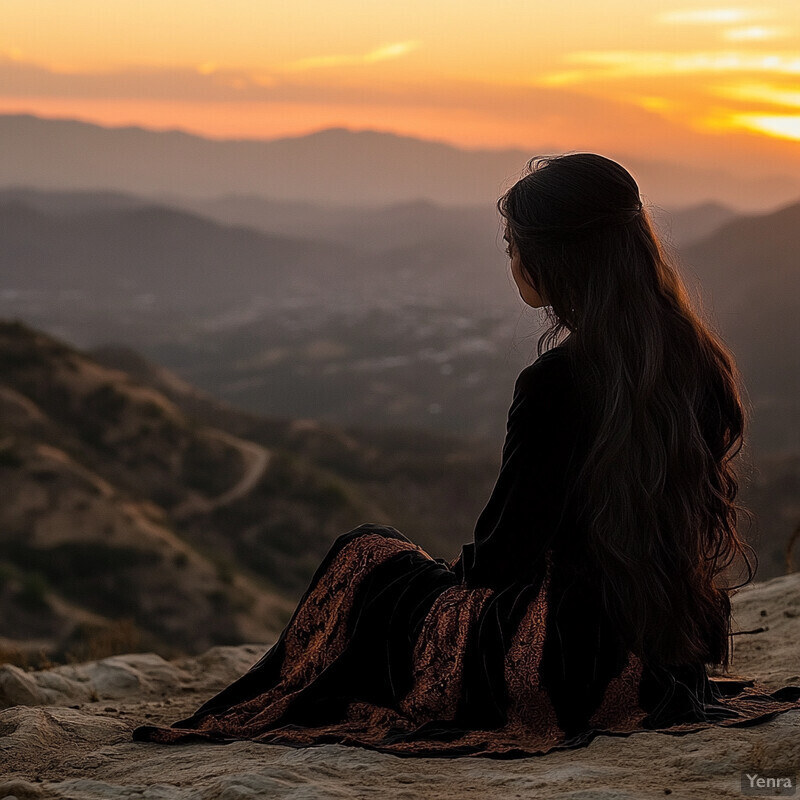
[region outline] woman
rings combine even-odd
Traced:
[[[591,153],[531,160],[526,174],[498,200],[514,279],[525,303],[547,308],[552,324],[539,341],[539,356],[516,380],[499,476],[470,541],[452,561],[432,557],[395,528],[367,523],[339,536],[325,557],[280,638],[250,670],[188,717],[167,728],[144,726],[133,732],[136,740],[166,743],[247,739],[298,746],[329,742],[358,745],[400,755],[524,755],[586,744],[596,733],[660,729],[682,732],[718,724],[748,724],[800,705],[800,686],[769,695],[747,681],[708,679],[706,665],[729,665],[731,587],[723,580],[740,563],[752,578],[746,547],[736,533],[738,482],[731,461],[741,448],[745,417],[737,389],[738,374],[729,351],[693,311],[680,277],[660,246],[631,175],[615,162]],[[542,354],[543,340],[555,342],[564,330],[567,338]]]

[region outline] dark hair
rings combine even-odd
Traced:
[[[597,568],[604,606],[637,656],[665,663],[730,663],[731,591],[752,580],[754,552],[737,534],[737,512],[752,513],[735,502],[740,480],[731,462],[741,449],[748,416],[739,393],[741,378],[729,348],[695,310],[681,276],[655,232],[633,177],[618,163],[591,152],[532,158],[524,175],[496,203],[512,246],[518,248],[523,275],[545,299],[550,326],[538,340],[538,355],[566,329],[570,332],[564,346],[593,420],[593,440],[577,479],[587,510],[589,554]],[[748,578],[729,587],[722,580],[743,559]]]

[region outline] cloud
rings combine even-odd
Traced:
[[[204,62],[191,67],[133,67],[100,71],[65,67],[22,60],[18,52],[0,50],[0,95],[11,97],[40,96],[94,98],[174,99],[188,101],[223,101],[288,99],[292,95],[301,96],[305,85],[312,94],[317,87],[307,82],[292,82],[291,75],[316,68],[347,65],[362,66],[399,58],[421,46],[419,41],[402,41],[383,45],[363,54],[312,57],[258,70],[224,68],[213,62]],[[387,94],[385,87],[377,87],[374,80],[360,89],[368,94]],[[347,88],[329,85],[320,88],[334,96]]]
[[[269,69],[255,70],[222,68],[211,62],[189,67],[139,67],[101,71],[70,71],[0,55],[0,97],[46,97],[118,100],[169,100],[191,102],[262,102],[301,101],[375,103],[396,103],[400,94],[409,99],[418,91],[420,105],[425,105],[430,94],[432,102],[447,105],[447,94],[441,91],[434,101],[435,87],[407,85],[382,86],[366,75],[361,85],[346,86],[327,80],[294,79],[292,71],[284,73]],[[373,62],[391,58],[398,50],[394,44],[366,54]]]
[[[675,107],[675,102],[666,98],[658,96],[642,96],[636,101],[639,106],[647,111],[660,112],[669,111]]]
[[[723,38],[729,41],[763,41],[771,39],[782,38],[788,36],[792,31],[788,28],[784,27],[752,26],[746,27],[734,28],[723,31]]]
[[[748,73],[752,72],[791,75],[800,75],[800,56],[795,52],[714,51],[685,53],[642,51],[591,51],[568,54],[565,60],[572,63],[587,65],[582,69],[571,69],[545,75],[537,81],[540,85],[559,86],[600,80],[683,75],[737,72]]]
[[[782,88],[766,83],[751,82],[714,88],[715,95],[741,101],[752,107],[754,103],[777,107],[800,109],[800,89],[795,87],[787,89]]]
[[[416,49],[421,45],[419,41],[403,41],[384,45],[364,54],[348,55],[327,55],[310,57],[285,63],[277,69],[289,72],[328,67],[363,65],[399,58]]]

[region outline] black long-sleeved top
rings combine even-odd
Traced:
[[[500,588],[535,574],[548,547],[580,547],[580,526],[574,473],[586,451],[586,415],[571,374],[566,349],[563,345],[546,352],[519,374],[515,384],[499,474],[490,497],[476,523],[473,542],[462,545],[460,557],[453,565],[456,573],[469,589],[481,586]]]

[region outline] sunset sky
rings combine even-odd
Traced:
[[[402,3],[358,0],[112,0],[0,0],[0,112],[28,112],[44,116],[77,118],[109,125],[136,124],[156,129],[177,128],[214,137],[263,138],[300,134],[332,126],[390,131],[472,147],[549,145],[561,149],[591,147],[640,155],[681,157],[685,160],[741,162],[742,169],[800,167],[800,2],[784,0],[738,5],[622,0],[563,0],[551,3],[454,0],[406,0]]]

